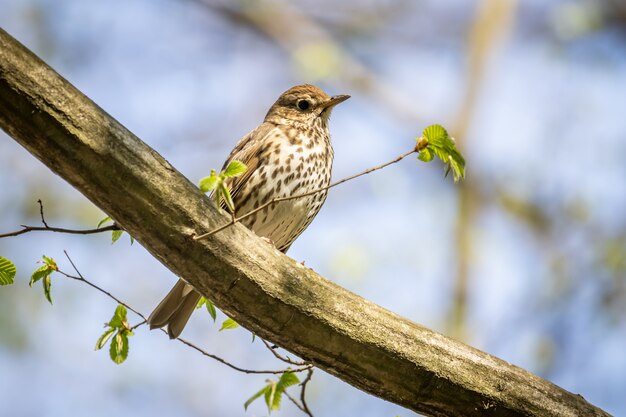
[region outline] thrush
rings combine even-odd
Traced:
[[[328,125],[329,117],[334,106],[348,99],[348,95],[330,96],[314,85],[298,85],[284,92],[270,108],[262,124],[241,139],[225,162],[224,168],[234,159],[246,163],[247,169],[243,175],[229,180],[227,184],[231,193],[237,215],[241,216],[276,198],[294,196],[322,189],[330,184],[333,158],[333,152]],[[319,211],[327,196],[327,189],[310,195],[272,204],[240,221],[258,235],[271,241],[277,249],[285,253],[294,241],[307,227]],[[169,338],[178,338],[202,296],[183,280],[179,280],[168,294],[158,305],[148,319],[151,329],[167,326]]]

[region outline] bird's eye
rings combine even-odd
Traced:
[[[297,106],[300,110],[304,110],[302,111],[309,109],[310,105],[310,102],[307,100],[300,100],[297,102]]]

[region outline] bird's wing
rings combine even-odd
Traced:
[[[225,163],[223,169],[227,167],[232,160],[238,160],[244,163],[247,167],[246,172],[240,176],[227,180],[226,184],[229,188],[233,199],[236,203],[239,192],[254,173],[259,167],[262,155],[268,150],[271,143],[269,139],[270,136],[284,135],[281,129],[272,123],[264,122],[240,140],[231,153]]]

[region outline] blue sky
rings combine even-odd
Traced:
[[[625,291],[624,268],[626,189],[626,56],[624,23],[603,14],[602,2],[564,1],[519,3],[506,31],[489,56],[463,144],[476,212],[471,221],[470,271],[464,339],[472,345],[545,377],[615,415],[626,414]],[[392,159],[411,148],[425,126],[440,122],[451,129],[462,105],[467,79],[467,39],[478,2],[347,2],[333,9],[302,1],[290,9],[317,25],[316,31],[305,25],[289,41],[293,51],[258,31],[190,1],[87,2],[74,0],[0,0],[0,26],[17,38],[195,182],[220,165],[239,138],[257,125],[278,95],[292,85],[313,81],[331,94],[350,93],[352,98],[334,110],[330,126],[335,150],[335,180]],[[137,244],[130,246],[126,236],[113,246],[107,235],[85,237],[33,234],[0,241],[0,253],[18,266],[17,284],[0,290],[0,403],[15,416],[107,415],[130,411],[133,415],[267,415],[262,403],[255,403],[244,413],[243,402],[261,387],[265,378],[239,374],[141,327],[132,339],[129,360],[118,367],[93,347],[116,304],[85,286],[56,277],[53,284],[53,307],[45,301],[39,288],[28,289],[28,276],[44,253],[69,270],[62,251],[67,250],[86,276],[147,314],[177,279]],[[409,160],[333,189],[317,219],[292,247],[289,255],[343,286],[414,321],[447,334],[456,270],[458,188],[442,175],[443,167]],[[4,134],[0,134],[1,232],[38,222],[37,198],[43,199],[50,224],[81,228],[93,227],[105,215]],[[407,416],[413,413],[370,396],[318,370],[308,392],[315,415]],[[220,333],[206,312],[197,312],[183,335],[210,351],[248,368],[281,367],[243,328]],[[376,90],[353,83],[356,61],[385,89]],[[309,41],[323,58],[303,65],[312,53]],[[297,410],[286,403],[279,415],[297,415]],[[293,25],[272,12],[276,27]]]

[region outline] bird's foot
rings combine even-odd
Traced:
[[[275,247],[275,246],[274,242],[270,239],[266,237],[261,237],[262,241],[263,240],[270,245],[274,247]]]

